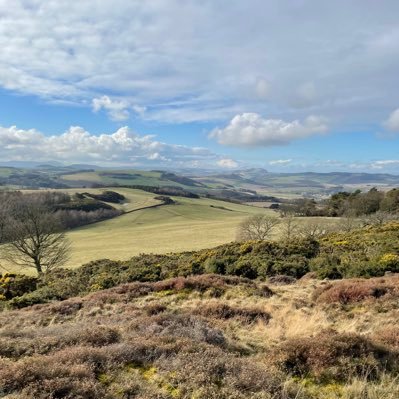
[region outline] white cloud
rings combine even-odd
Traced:
[[[275,119],[264,119],[259,114],[253,113],[244,113],[234,117],[226,127],[214,129],[209,136],[217,140],[220,144],[228,146],[247,147],[284,145],[289,144],[292,140],[303,139],[318,134],[325,133],[328,128],[323,118],[312,116],[307,117],[303,123],[297,120],[291,122]]]
[[[292,111],[299,120],[317,108],[317,113],[350,121],[381,120],[386,109],[392,109],[398,104],[397,73],[399,62],[397,16],[399,12],[399,1],[386,0],[383,7],[377,1],[355,2],[323,2],[312,0],[296,2],[282,1],[276,6],[273,2],[261,0],[231,1],[227,8],[222,2],[186,0],[183,7],[180,0],[157,1],[127,0],[104,1],[86,0],[75,2],[68,0],[0,0],[0,87],[15,92],[39,96],[49,101],[68,101],[89,105],[92,99],[106,96],[123,104],[108,110],[111,117],[124,120],[134,104],[148,107],[143,118],[173,122],[220,120],[250,110],[259,113],[272,109],[274,114],[282,117]],[[293,110],[292,105],[299,96],[299,107]],[[269,91],[269,79],[274,89]]]
[[[398,108],[391,113],[388,118],[384,123],[385,128],[392,132],[398,132],[399,134],[399,108]]]
[[[126,100],[113,100],[108,96],[104,95],[98,98],[94,98],[92,101],[92,108],[95,113],[103,109],[104,109],[112,120],[119,121],[123,121],[129,119],[131,110],[138,114],[143,115],[146,109],[145,107],[138,106],[136,105],[130,106]]]
[[[399,160],[378,160],[380,161],[375,161],[370,164],[370,167],[373,169],[383,169],[388,168],[395,167],[399,166]]]
[[[273,160],[269,161],[269,165],[276,166],[274,165],[280,166],[284,166],[289,165],[292,161],[292,159],[280,159],[278,160]]]
[[[222,159],[220,159],[217,163],[218,166],[225,168],[236,168],[240,165],[237,162],[232,159],[226,158]]]
[[[123,127],[114,132],[95,135],[78,126],[72,126],[65,132],[59,135],[53,135],[47,136],[36,130],[23,130],[11,125],[11,127],[0,127],[0,160],[5,161],[59,161],[69,163],[75,162],[84,163],[98,163],[102,165],[149,165],[153,164],[162,165],[173,165],[173,167],[192,167],[196,166],[209,167],[217,167],[219,161],[228,161],[205,148],[168,144],[155,140],[154,136],[148,135],[143,136],[133,132],[127,127]],[[232,165],[234,161],[230,160]]]

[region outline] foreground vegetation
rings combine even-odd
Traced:
[[[22,275],[4,274],[3,279],[7,280],[0,292],[7,301],[3,305],[7,307],[21,307],[53,300],[61,300],[130,282],[154,282],[174,277],[206,274],[210,273],[264,280],[271,277],[284,276],[288,279],[298,279],[310,273],[315,277],[334,279],[358,277],[376,277],[383,276],[388,272],[395,273],[399,272],[399,222],[391,222],[383,225],[366,227],[349,232],[336,232],[320,238],[308,237],[276,241],[256,241],[234,242],[211,249],[196,251],[161,255],[143,254],[124,261],[99,260],[91,262],[77,269],[55,269],[37,278],[26,277]]]
[[[10,399],[15,398],[218,398],[329,399],[348,398],[393,399],[399,396],[398,372],[399,328],[396,303],[399,297],[397,276],[330,283],[307,278],[294,282],[280,278],[264,283],[243,278],[213,275],[201,275],[149,283],[134,282],[63,301],[0,313],[0,396]],[[391,287],[389,294],[377,296],[372,294],[383,287]],[[337,292],[345,292],[345,302],[341,300]],[[359,296],[359,289],[368,294]]]
[[[161,255],[139,255],[128,261],[97,260],[76,269],[55,269],[38,277],[4,274],[0,277],[0,303],[3,309],[0,313],[0,398],[168,398],[360,399],[393,399],[399,396],[399,322],[397,307],[399,292],[399,222],[391,222],[346,232],[332,233],[321,238],[305,237],[290,240],[235,242],[207,250]]]

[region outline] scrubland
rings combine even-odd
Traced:
[[[166,255],[142,255],[125,262],[104,260],[91,263],[75,270],[56,270],[38,279],[4,274],[0,280],[4,292],[0,317],[0,398],[183,398],[352,399],[393,399],[399,397],[399,289],[398,222],[344,233],[334,233],[318,240],[301,239],[288,242],[255,242],[233,243],[208,250]]]
[[[6,398],[279,398],[397,398],[399,394],[397,379],[399,342],[398,338],[399,328],[397,303],[399,298],[399,277],[395,276],[370,279],[330,282],[306,278],[293,282],[283,278],[264,283],[239,277],[211,275],[180,277],[153,283],[131,283],[58,302],[0,313],[0,393]]]

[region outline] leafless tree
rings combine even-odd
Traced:
[[[338,224],[337,225],[337,230],[339,231],[350,232],[360,227],[361,226],[361,222],[359,218],[357,218],[353,212],[346,212],[339,220]]]
[[[310,238],[317,239],[333,231],[332,227],[328,224],[325,222],[317,220],[310,220],[312,221],[307,221],[300,226],[298,228],[298,232],[301,237],[306,238]]]
[[[6,242],[3,246],[4,258],[8,261],[22,268],[34,268],[39,275],[54,268],[62,265],[67,261],[69,252],[69,245],[64,233],[63,234],[59,219],[56,214],[50,212],[46,206],[40,198],[35,199],[31,197],[26,199],[22,198],[14,204],[9,218],[8,218],[4,236]]]
[[[237,236],[237,240],[241,241],[250,240],[264,240],[269,237],[274,227],[280,223],[280,220],[276,217],[262,214],[258,214],[250,217],[244,220],[240,225],[238,229]]]
[[[281,234],[283,239],[287,241],[291,240],[295,236],[300,233],[299,232],[299,224],[297,220],[293,214],[289,213],[281,219]]]
[[[4,242],[5,241],[6,231],[11,212],[11,206],[12,202],[11,199],[6,193],[2,193],[0,196],[0,244]]]
[[[363,226],[373,225],[382,225],[387,222],[392,221],[398,220],[399,216],[399,215],[393,213],[382,211],[378,211],[369,215],[365,215],[359,219]]]

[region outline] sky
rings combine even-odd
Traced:
[[[149,0],[0,0],[0,163],[10,161],[79,163],[137,168],[184,168],[229,170],[258,167],[277,172],[332,171],[399,173],[399,1],[395,0]]]

